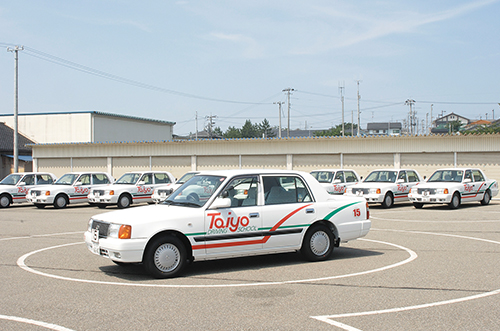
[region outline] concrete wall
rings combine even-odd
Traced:
[[[500,134],[488,135],[467,135],[376,137],[312,138],[180,141],[70,144],[59,144],[37,145],[33,147],[34,169],[50,171],[59,176],[68,171],[80,169],[107,170],[116,178],[130,170],[168,170],[178,178],[187,171],[196,170],[252,168],[263,169],[290,169],[308,171],[323,168],[352,168],[364,177],[371,171],[378,168],[415,168],[422,176],[428,176],[437,168],[459,166],[472,166],[484,169],[488,177],[500,180]]]

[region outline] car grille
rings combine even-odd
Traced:
[[[357,194],[358,192],[362,192],[363,194],[367,194],[369,193],[369,189],[363,188],[353,188],[352,191],[354,194]]]
[[[93,194],[96,195],[102,195],[100,196],[104,195],[104,190],[93,190]]]
[[[171,189],[159,189],[156,191],[160,194],[167,194],[171,192]]]
[[[39,196],[41,195],[41,191],[37,190],[31,190],[31,195],[34,196]]]
[[[423,192],[427,192],[427,194],[432,195],[436,194],[436,189],[420,188],[419,187],[417,191],[419,195],[420,194],[426,194]]]
[[[109,223],[106,223],[94,220],[92,223],[92,229],[98,229],[99,231],[99,238],[107,238]]]

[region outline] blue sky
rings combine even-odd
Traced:
[[[19,113],[32,113],[92,110],[158,119],[175,122],[174,133],[182,135],[195,131],[198,113],[198,129],[202,129],[207,116],[217,116],[213,122],[223,130],[230,126],[241,127],[247,118],[258,124],[266,117],[273,126],[279,122],[278,105],[272,102],[287,101],[283,89],[294,88],[291,98],[291,129],[325,129],[341,123],[342,117],[339,84],[344,86],[345,122],[356,121],[358,79],[362,129],[369,122],[405,121],[409,110],[404,101],[413,98],[419,123],[436,116],[453,112],[474,120],[500,118],[500,51],[499,24],[500,4],[498,0],[477,0],[409,1],[399,0],[321,1],[317,0],[301,1],[136,1],[114,0],[64,1],[0,1],[0,114],[12,114],[14,107],[14,56],[6,48],[23,44],[26,50],[19,52]],[[282,127],[287,126],[286,103],[283,107]]]

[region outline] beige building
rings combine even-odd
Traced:
[[[58,176],[68,171],[89,170],[107,171],[117,178],[127,171],[134,170],[168,170],[178,178],[187,171],[195,170],[252,168],[261,169],[290,169],[308,171],[323,168],[352,168],[364,177],[371,171],[378,168],[414,168],[423,176],[428,176],[436,169],[446,167],[474,166],[483,169],[488,177],[500,180],[500,133],[479,135],[382,136],[370,137],[324,137],[253,139],[203,140],[147,142],[90,143],[68,144],[33,144],[33,166],[35,170],[52,172]]]
[[[96,111],[75,111],[71,112],[19,114],[18,119],[18,130],[30,139],[38,143],[85,143],[131,141],[155,141],[172,140],[174,122],[170,122],[137,117],[114,114]],[[12,128],[14,125],[14,115],[0,115],[0,122],[4,122]]]

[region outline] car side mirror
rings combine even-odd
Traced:
[[[215,209],[228,208],[231,206],[231,199],[222,197],[219,197],[215,199],[211,206],[211,209]]]
[[[471,180],[470,178],[466,178],[465,180],[464,178],[464,183],[468,183],[472,181]]]
[[[76,182],[74,186],[82,186],[82,182]]]
[[[136,184],[139,186],[145,185],[145,181],[140,181]]]
[[[335,179],[333,182],[334,184],[341,183],[341,180],[339,179]]]
[[[24,186],[27,184],[25,182],[22,182],[18,183],[18,186]]]
[[[398,183],[404,183],[404,179],[399,179],[395,182]]]

